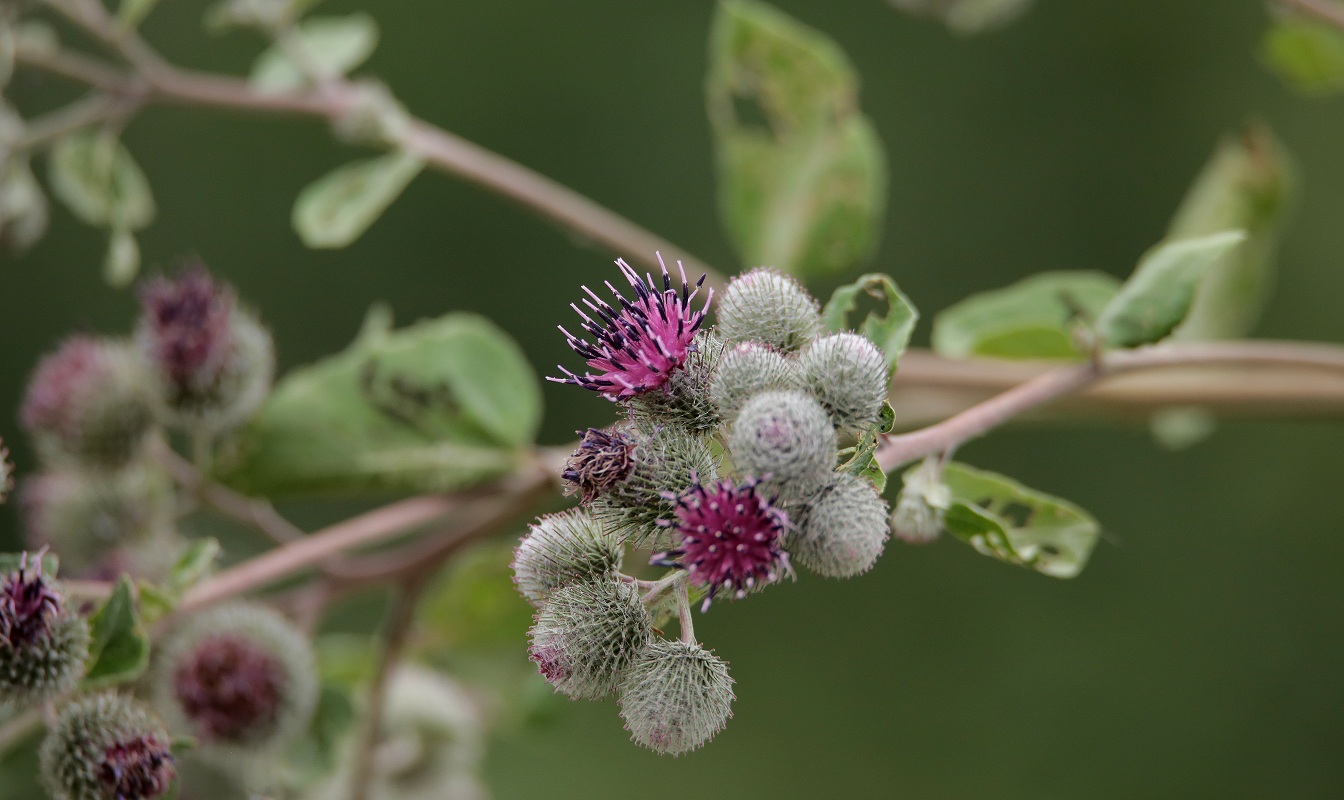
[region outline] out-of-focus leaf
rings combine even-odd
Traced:
[[[1033,0],[889,0],[897,8],[915,14],[937,18],[958,34],[968,35],[983,32],[1003,25],[1014,19],[1029,7]]]
[[[445,570],[426,594],[421,604],[420,618],[423,622],[419,647],[431,657],[436,650],[464,650],[515,649],[531,624],[533,609],[519,594],[512,578],[511,562],[515,541],[502,541],[478,545],[454,560],[451,567]]]
[[[1161,409],[1153,414],[1149,423],[1154,439],[1165,448],[1172,450],[1181,450],[1195,445],[1209,437],[1216,430],[1217,420],[1213,413],[1206,409],[1198,407],[1181,406]]]
[[[417,157],[402,152],[345,164],[306,187],[297,198],[292,215],[293,226],[307,247],[328,249],[345,247],[360,237],[387,209],[423,168],[424,163]]]
[[[91,636],[89,666],[84,679],[84,688],[91,689],[132,681],[145,671],[149,663],[150,643],[137,614],[133,587],[130,580],[123,575],[112,594],[90,618]]]
[[[726,0],[720,4],[711,36],[709,69],[706,88],[709,116],[715,134],[720,212],[732,240],[745,263],[771,265],[803,277],[841,271],[867,256],[876,246],[886,190],[886,165],[881,143],[871,122],[858,109],[858,79],[850,61],[832,40],[767,5],[753,0]]]
[[[137,27],[140,23],[153,9],[160,0],[121,0],[117,13],[118,22],[123,30],[131,30]]]
[[[340,687],[352,692],[365,686],[374,676],[377,670],[378,654],[378,642],[372,635],[342,633],[327,633],[316,638],[314,647],[320,678],[323,684]]]
[[[218,540],[212,538],[193,540],[178,560],[162,585],[142,582],[138,586],[142,621],[150,626],[158,619],[172,612],[180,601],[183,594],[210,573],[221,550]]]
[[[1004,288],[975,294],[946,309],[935,318],[932,335],[932,349],[943,355],[956,358],[980,356],[1013,359],[1080,358],[1071,329],[1077,315],[1095,319],[1120,288],[1120,281],[1105,273],[1085,271],[1039,273]]]
[[[868,274],[847,285],[837,288],[823,310],[823,324],[828,331],[837,332],[851,329],[849,323],[851,314],[856,306],[860,292],[886,302],[886,313],[880,316],[875,312],[869,313],[857,329],[881,348],[890,369],[894,372],[908,344],[919,315],[917,310],[889,276],[881,274]]]
[[[1102,312],[1097,321],[1097,329],[1104,341],[1116,347],[1134,347],[1159,341],[1167,337],[1185,318],[1191,307],[1196,290],[1210,268],[1220,263],[1248,238],[1243,230],[1231,230],[1199,237],[1170,240],[1161,243],[1146,253],[1134,272]]]
[[[301,89],[311,78],[342,76],[367,60],[377,46],[378,26],[369,14],[362,12],[339,17],[314,17],[303,20],[297,27],[291,49],[277,43],[259,56],[252,69],[250,81],[254,87],[264,92],[282,93]],[[296,64],[291,54],[301,54],[306,63]]]
[[[114,134],[100,130],[86,129],[64,136],[53,145],[49,157],[50,179],[53,192],[80,219],[90,225],[112,229],[132,231],[143,228],[152,222],[156,209],[147,178],[129,153]]]
[[[1240,337],[1249,333],[1255,324],[1273,284],[1278,234],[1295,196],[1295,176],[1288,156],[1266,125],[1252,124],[1239,136],[1225,138],[1197,178],[1173,218],[1168,233],[1170,239],[1197,236],[1237,228],[1247,231],[1247,241],[1206,272],[1187,316],[1173,334],[1173,339],[1190,341]]]
[[[104,280],[110,285],[119,289],[131,284],[139,271],[141,260],[139,245],[134,234],[124,229],[118,229],[111,232],[103,269]]]
[[[237,435],[232,452],[223,454],[217,467],[220,479],[245,492],[270,496],[300,493],[391,491],[448,491],[486,482],[512,472],[534,439],[541,417],[541,391],[535,375],[517,344],[490,321],[470,313],[453,313],[393,332],[389,315],[375,308],[359,338],[346,351],[291,373],[277,385],[260,413]]]
[[[1267,66],[1292,86],[1307,94],[1326,94],[1344,90],[1344,32],[1330,25],[1306,19],[1294,18],[1276,22],[1267,30],[1261,45],[1261,55]]]
[[[1006,476],[953,462],[945,466],[942,478],[952,495],[952,503],[946,512],[945,527],[949,533],[970,544],[980,553],[1057,578],[1074,578],[1084,567],[1099,537],[1100,526],[1092,516],[1068,501],[1028,488]]]
[[[352,730],[357,717],[356,707],[351,691],[347,687],[328,684],[322,684],[317,705],[309,729],[308,742],[311,746],[309,757],[302,760],[305,766],[312,770],[316,778],[337,768],[341,742],[348,732]]]
[[[27,734],[16,738],[0,751],[0,787],[4,787],[4,800],[46,800],[49,796],[40,785],[39,748],[44,739],[45,729],[39,722]],[[0,709],[0,726],[9,721],[4,711]]]

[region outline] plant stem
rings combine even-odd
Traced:
[[[429,165],[508,198],[596,244],[653,270],[659,266],[655,253],[661,253],[671,263],[682,262],[690,275],[708,274],[710,285],[722,284],[721,275],[692,254],[579,193],[516,162],[422,120],[413,118],[392,144],[425,160]],[[341,119],[359,103],[359,88],[343,77],[335,77],[311,90],[284,94],[261,93],[239,79],[181,69],[166,62],[133,32],[124,31],[99,3],[88,0],[46,0],[48,4],[127,61],[148,90],[146,102],[320,117],[332,123]],[[88,58],[56,60],[25,57],[24,63],[75,78],[87,77],[106,87],[129,92],[136,90],[130,79],[119,81]]]
[[[380,735],[391,675],[409,638],[421,592],[430,574],[431,570],[420,570],[404,583],[396,586],[374,677],[371,683],[354,756],[355,760],[351,781],[350,800],[367,800],[374,771],[374,757]]]
[[[687,644],[695,644],[696,640],[694,632],[693,617],[689,599],[688,581],[686,574],[681,574],[676,586],[680,631],[680,640]]]
[[[878,464],[888,472],[904,464],[927,455],[942,452],[983,434],[1027,412],[1103,380],[1128,373],[1146,370],[1192,367],[1256,367],[1276,369],[1303,369],[1344,375],[1344,349],[1335,346],[1304,343],[1247,341],[1235,342],[1169,344],[1104,354],[1097,361],[1060,367],[1040,374],[938,423],[914,432],[885,436],[877,453]],[[1333,406],[1336,413],[1344,413],[1344,386],[1339,386]]]
[[[675,586],[683,574],[679,569],[668,574],[649,585],[646,592],[641,598],[641,602],[647,606],[655,602],[670,589]]]
[[[232,490],[210,479],[174,451],[165,442],[156,442],[154,455],[174,479],[206,505],[225,516],[256,528],[278,544],[284,544],[304,538],[305,534],[302,530],[278,513],[269,502],[248,497]]]

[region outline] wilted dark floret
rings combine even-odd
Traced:
[[[625,481],[634,465],[632,454],[635,443],[633,438],[617,430],[589,428],[583,435],[579,446],[566,462],[562,477],[567,485],[567,492],[580,492],[583,501],[587,503]]]

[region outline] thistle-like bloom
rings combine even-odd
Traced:
[[[146,324],[150,332],[150,356],[173,385],[184,388],[201,383],[210,383],[221,369],[230,349],[230,320],[237,300],[231,288],[217,284],[204,265],[197,263],[188,267],[174,280],[159,278],[148,283],[141,292]]]
[[[206,638],[193,650],[185,654],[173,674],[174,691],[185,712],[207,740],[235,740],[257,728],[271,725],[279,711],[286,676],[283,665],[260,644],[236,633]]]
[[[142,798],[156,798],[167,792],[175,775],[174,760],[168,744],[152,734],[138,736],[109,746],[99,767],[100,782],[107,787],[110,795],[118,800],[138,800]]]
[[[566,493],[580,492],[582,501],[586,503],[608,492],[627,478],[634,466],[632,452],[635,446],[635,439],[620,430],[589,428],[582,436],[579,446],[567,461],[561,475],[566,484]]]
[[[0,643],[15,648],[31,645],[48,632],[51,621],[62,612],[62,604],[60,598],[44,578],[39,565],[30,570],[25,552],[19,571],[6,575],[0,583]]]
[[[630,669],[620,689],[621,714],[634,741],[659,753],[677,755],[698,748],[720,731],[731,716],[732,683],[726,663],[698,644],[675,641],[655,641],[650,644]]]
[[[9,699],[23,702],[48,698],[70,689],[82,676],[89,643],[88,627],[81,617],[65,612],[59,591],[42,572],[39,556],[32,565],[25,554],[17,571],[0,576],[0,704]]]
[[[702,610],[706,609],[719,591],[731,591],[738,600],[752,590],[777,580],[784,574],[793,575],[788,555],[781,547],[785,532],[790,525],[787,515],[760,492],[756,480],[750,479],[737,487],[728,479],[708,486],[699,483],[676,499],[675,520],[664,520],[662,524],[675,529],[681,536],[680,546],[657,557],[659,563],[686,568],[691,581],[709,589]]]
[[[609,282],[605,283],[618,301],[619,309],[614,308],[586,287],[587,298],[582,301],[594,315],[589,315],[576,304],[570,304],[583,320],[581,327],[591,336],[593,341],[578,338],[560,326],[572,350],[585,359],[592,372],[577,375],[560,365],[565,377],[547,379],[593,390],[614,401],[663,387],[674,372],[683,366],[693,349],[693,340],[703,321],[713,293],[709,290],[703,307],[696,312],[690,306],[704,280],[703,275],[692,290],[680,265],[681,289],[673,289],[671,277],[660,256],[662,283],[661,290],[650,273],[641,278],[623,258],[616,262],[636,294],[634,301],[628,299]]]

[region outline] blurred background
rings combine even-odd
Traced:
[[[922,549],[893,544],[871,575],[844,583],[806,577],[742,604],[720,603],[696,623],[700,638],[733,664],[736,718],[708,749],[677,759],[656,757],[628,743],[613,702],[563,705],[547,725],[508,733],[492,747],[487,774],[498,797],[812,797],[1063,798],[1344,796],[1344,548],[1339,509],[1344,426],[1325,422],[1228,423],[1210,440],[1178,454],[1159,450],[1145,430],[1098,426],[1010,430],[965,448],[958,457],[1076,501],[1103,521],[1109,534],[1080,578],[1066,583],[994,562],[949,539]],[[1042,269],[1095,268],[1126,276],[1140,253],[1163,235],[1168,217],[1221,135],[1256,117],[1270,123],[1297,158],[1305,187],[1284,239],[1280,284],[1258,335],[1338,341],[1344,334],[1344,101],[1300,98],[1260,66],[1254,51],[1268,19],[1259,0],[1045,0],[1004,30],[965,40],[876,0],[776,0],[776,5],[837,39],[864,78],[862,102],[886,144],[892,179],[883,242],[870,267],[891,273],[926,315],[916,341],[926,341],[931,315],[973,290],[998,287]],[[460,308],[486,313],[518,338],[539,372],[573,361],[554,325],[567,321],[578,284],[610,277],[612,259],[500,199],[435,173],[422,175],[369,233],[345,251],[306,251],[289,226],[290,205],[301,186],[353,156],[314,122],[156,108],[134,121],[125,139],[151,178],[161,213],[140,240],[151,273],[198,255],[237,286],[274,329],[282,369],[345,347],[372,301],[388,301],[402,323]],[[739,269],[716,218],[710,134],[702,92],[712,2],[680,0],[393,2],[329,0],[322,13],[368,8],[382,26],[382,45],[369,64],[416,113],[578,189],[730,272]],[[23,384],[36,359],[70,331],[125,332],[135,314],[133,294],[106,287],[98,276],[106,239],[57,209],[52,232],[29,256],[3,261],[0,429],[22,471],[34,463],[14,421]],[[199,25],[204,2],[164,2],[143,28],[170,58],[189,66],[243,72],[264,43],[245,32],[214,39]],[[576,428],[608,422],[612,407],[587,393],[548,383],[544,443],[566,442]],[[29,75],[16,96],[55,101],[68,94]],[[13,506],[4,509],[0,540],[13,546]]]

